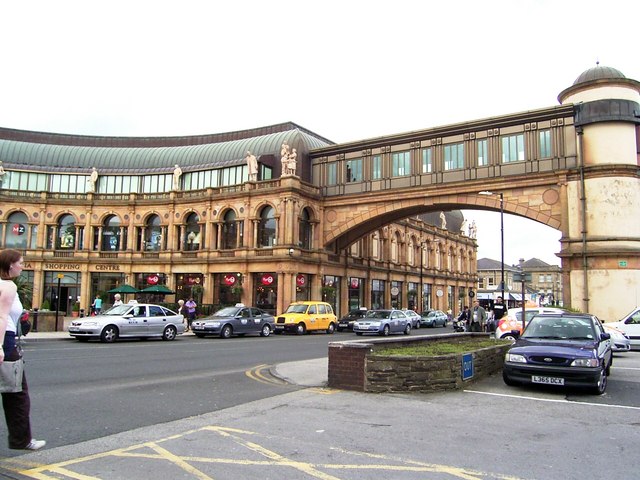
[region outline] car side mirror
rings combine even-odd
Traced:
[[[601,334],[601,340],[609,340],[611,338],[611,334],[609,333],[604,332],[602,333]]]

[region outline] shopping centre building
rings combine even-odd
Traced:
[[[312,154],[334,143],[296,124],[287,123],[248,130],[200,136],[137,138],[80,136],[0,128],[1,185],[0,190],[0,245],[24,252],[26,282],[34,286],[30,306],[70,312],[74,305],[87,309],[97,294],[109,305],[113,300],[111,290],[128,284],[138,290],[151,289],[160,293],[128,294],[124,297],[172,303],[193,296],[206,312],[220,305],[242,302],[280,313],[293,300],[323,299],[333,304],[338,315],[359,307],[458,309],[476,283],[476,240],[470,237],[459,211],[426,213],[372,228],[345,249],[323,246],[320,232],[324,214],[325,186],[313,177]],[[355,161],[347,175],[349,185],[362,185],[363,161]]]

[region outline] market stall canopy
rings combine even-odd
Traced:
[[[145,293],[166,294],[172,294],[176,293],[174,292],[165,286],[163,285],[154,285],[149,287],[148,287],[140,291],[140,293]]]
[[[140,291],[131,285],[125,284],[119,286],[108,291],[108,293],[109,293],[116,294],[114,293],[126,294],[139,293]]]

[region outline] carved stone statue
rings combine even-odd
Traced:
[[[474,219],[469,227],[469,237],[474,239],[477,238],[477,228],[475,220]]]
[[[447,224],[446,217],[444,212],[442,212],[440,213],[441,227],[442,229],[446,229]]]
[[[248,150],[245,158],[248,167],[248,171],[249,181],[257,181],[258,165],[256,157]]]
[[[90,175],[87,181],[89,183],[88,192],[92,193],[96,191],[97,183],[99,174],[97,170],[94,166]]]
[[[173,173],[173,190],[179,190],[180,188],[180,178],[182,175],[182,169],[178,166],[180,165],[176,164]]]
[[[290,153],[289,146],[286,141],[282,143],[281,150],[281,175],[285,175],[287,174],[289,158]]]
[[[6,173],[3,167],[2,162],[1,160],[0,162],[0,187],[2,184],[2,180]]]
[[[467,235],[468,223],[467,219],[464,219],[461,225],[460,230],[460,234],[463,235]]]
[[[297,151],[294,147],[289,155],[289,158],[287,164],[287,173],[290,175],[295,175],[296,171],[297,161]]]

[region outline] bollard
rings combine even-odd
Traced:
[[[37,328],[38,312],[38,308],[33,308],[33,321],[32,330],[33,332],[37,332]]]

